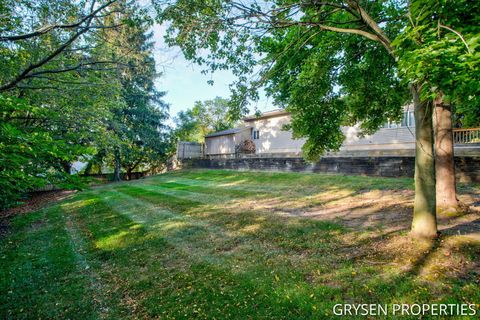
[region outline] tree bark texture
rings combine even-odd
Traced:
[[[437,208],[438,212],[445,212],[454,213],[458,211],[459,204],[456,195],[456,182],[455,175],[454,152],[452,126],[452,117],[451,106],[443,103],[441,96],[440,98],[435,100],[435,105],[433,121],[434,121],[435,141],[435,158],[436,180],[436,194]]]
[[[419,89],[416,85],[411,87],[414,103],[416,143],[415,170],[415,192],[414,211],[411,232],[414,237],[426,237],[431,238],[437,236],[436,205],[436,196],[435,161],[433,146],[434,141],[432,117],[433,109],[433,104],[420,100]]]

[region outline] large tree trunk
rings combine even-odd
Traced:
[[[121,166],[120,153],[118,149],[117,148],[114,152],[114,172],[113,181],[121,181]]]
[[[456,195],[456,189],[453,140],[452,127],[452,121],[451,106],[443,103],[442,97],[435,100],[434,118],[433,116],[435,132],[435,153],[436,183],[437,212],[453,213],[457,212],[459,208],[459,204]]]
[[[141,162],[141,158],[139,159],[131,166],[127,169],[127,176],[128,180],[132,180],[132,176],[133,170],[135,170],[140,163]]]
[[[436,204],[435,162],[433,148],[433,135],[432,114],[433,108],[432,104],[420,100],[418,87],[412,86],[412,92],[414,103],[415,122],[416,144],[415,169],[415,193],[414,210],[411,233],[417,237],[437,237]]]

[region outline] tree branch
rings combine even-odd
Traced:
[[[58,48],[50,54],[41,60],[35,63],[31,64],[13,80],[8,83],[4,85],[0,86],[0,92],[10,90],[16,87],[18,83],[25,79],[29,77],[30,73],[34,70],[39,68],[46,64],[63,52],[67,48],[78,38],[85,33],[90,30],[90,25],[96,13],[98,13],[109,5],[117,1],[118,0],[113,0],[108,2],[100,7],[92,11],[92,13],[86,21],[86,26],[79,30]]]
[[[44,26],[30,33],[20,35],[4,36],[0,36],[0,41],[4,42],[7,41],[15,41],[24,40],[42,35],[56,29],[72,29],[76,28],[80,26],[89,19],[94,17],[96,14],[112,4],[118,0],[111,0],[90,13],[75,23],[69,24],[56,24]]]
[[[441,24],[442,23],[439,23],[439,27],[450,31],[456,34],[462,41],[466,47],[468,53],[471,54],[472,54],[472,52],[464,38],[460,33],[455,30],[451,28]]]
[[[358,12],[359,16],[366,25],[372,29],[377,36],[379,42],[386,48],[389,54],[393,56],[394,54],[393,48],[391,46],[391,41],[384,32],[370,15],[359,5],[358,1],[354,0],[347,0],[349,7]]]
[[[288,27],[296,25],[314,26],[324,30],[341,33],[357,34],[377,42],[381,42],[379,37],[376,35],[363,30],[351,28],[343,28],[330,26],[315,22],[303,21],[279,21],[274,24],[280,27]]]
[[[55,74],[68,72],[77,70],[81,68],[86,66],[90,66],[100,64],[114,64],[128,66],[117,61],[92,61],[94,62],[83,63],[70,67],[69,67],[62,69],[44,70],[29,74],[24,78],[28,78],[37,77],[41,75],[48,74]],[[91,69],[94,70],[96,69]]]

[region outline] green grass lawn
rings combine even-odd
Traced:
[[[194,170],[174,172],[146,179],[102,186],[78,193],[66,200],[37,212],[15,216],[10,222],[10,231],[0,239],[0,318],[67,318],[76,319],[119,318],[200,319],[323,319],[333,317],[332,307],[338,303],[480,303],[480,238],[475,223],[479,221],[476,214],[442,220],[444,233],[437,241],[413,240],[408,237],[408,223],[411,214],[412,180],[308,174]],[[460,188],[467,202],[480,194],[479,186],[465,185]]]

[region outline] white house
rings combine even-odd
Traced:
[[[256,149],[255,156],[260,157],[275,156],[296,157],[301,156],[304,139],[293,139],[291,132],[283,130],[284,125],[290,123],[291,115],[283,109],[279,109],[263,113],[259,116],[248,116],[243,119],[244,125],[240,127],[210,134],[205,137],[205,156],[212,158],[219,157],[230,157],[235,155],[235,146],[245,140],[250,139],[255,143]],[[358,126],[341,128],[345,135],[345,141],[338,152],[329,154],[330,156],[341,155],[370,156],[392,155],[413,156],[415,149],[415,129],[413,106],[405,106],[404,115],[401,123],[387,123],[374,134],[361,137]]]

